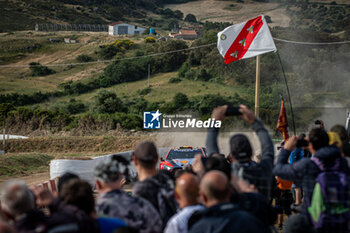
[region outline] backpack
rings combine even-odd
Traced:
[[[172,189],[170,184],[166,185],[171,187],[165,187],[167,186],[163,184],[163,186],[158,179],[153,178],[149,180],[157,187],[158,187],[158,192],[156,193],[157,197],[157,201],[159,214],[164,225],[164,227],[169,220],[177,211],[177,204],[174,195],[174,189]],[[173,182],[170,180],[166,183]]]
[[[234,163],[234,165],[232,165],[233,173],[244,180],[249,184],[253,184],[258,191],[264,195],[269,198],[270,195],[271,183],[273,176],[269,179],[265,177],[264,176],[264,172],[262,168],[258,166],[256,162],[252,161],[253,162],[238,164],[240,163]]]
[[[308,208],[308,212],[315,228],[325,230],[332,232],[339,230],[342,232],[348,232],[350,215],[350,177],[343,172],[339,171],[340,163],[340,158],[337,159],[333,167],[326,169],[320,160],[316,157],[312,157],[311,159],[321,171],[316,178],[316,183],[313,192],[312,198]]]

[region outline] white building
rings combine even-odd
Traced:
[[[146,29],[141,27],[124,23],[122,21],[118,21],[120,22],[117,22],[109,24],[108,31],[109,31],[109,35],[126,35],[124,34],[133,35],[138,35],[143,33]]]

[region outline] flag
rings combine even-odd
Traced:
[[[288,139],[289,135],[288,134],[288,123],[287,118],[286,111],[284,103],[284,100],[282,96],[281,98],[281,108],[277,124],[276,129],[277,130],[282,133],[284,140]]]
[[[225,58],[225,64],[238,60],[252,57],[272,51],[276,52],[277,50],[265,19],[263,15],[262,15],[255,18],[239,24],[236,24],[226,28],[222,31],[217,34],[218,38],[217,49],[218,47],[219,53]]]

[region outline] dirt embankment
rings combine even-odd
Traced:
[[[147,135],[135,135],[133,136],[119,136],[79,137],[54,137],[21,139],[13,140],[8,140],[6,147],[6,151],[10,153],[24,153],[28,152],[45,153],[78,153],[85,152],[89,153],[94,152],[96,153],[101,152],[105,153],[108,152],[117,152],[131,150],[135,146],[138,141],[149,139],[153,139]]]

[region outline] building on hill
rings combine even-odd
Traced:
[[[180,33],[171,33],[168,35],[172,38],[179,39],[189,40],[193,40],[198,38],[198,35],[196,31],[194,30],[185,30],[183,29],[178,32]]]
[[[138,26],[125,23],[121,21],[120,21],[109,24],[108,27],[109,35],[138,35],[143,33],[146,29]]]

